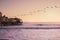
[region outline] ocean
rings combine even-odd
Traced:
[[[58,24],[42,24],[44,25],[36,24],[24,23],[23,25],[19,25],[11,26],[1,26],[0,29],[0,40],[60,40],[60,25]]]

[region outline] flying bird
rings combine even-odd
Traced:
[[[53,8],[52,5],[51,8]]]
[[[48,6],[45,8],[50,8]]]
[[[37,10],[37,12],[40,12],[40,10]]]
[[[55,4],[55,8],[59,8],[56,6]]]

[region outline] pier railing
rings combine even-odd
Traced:
[[[0,29],[60,29],[60,27],[0,27]]]

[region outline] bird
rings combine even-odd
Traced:
[[[37,10],[37,12],[40,12],[40,10]]]
[[[59,8],[56,6],[55,4],[55,8]]]
[[[48,6],[45,8],[50,8]]]
[[[53,8],[53,6],[50,7]]]

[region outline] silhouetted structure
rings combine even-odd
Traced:
[[[2,13],[0,11],[0,17],[2,17]]]
[[[16,18],[9,18],[4,15],[3,17],[1,11],[0,13],[0,25],[22,25],[23,22],[22,19]]]

